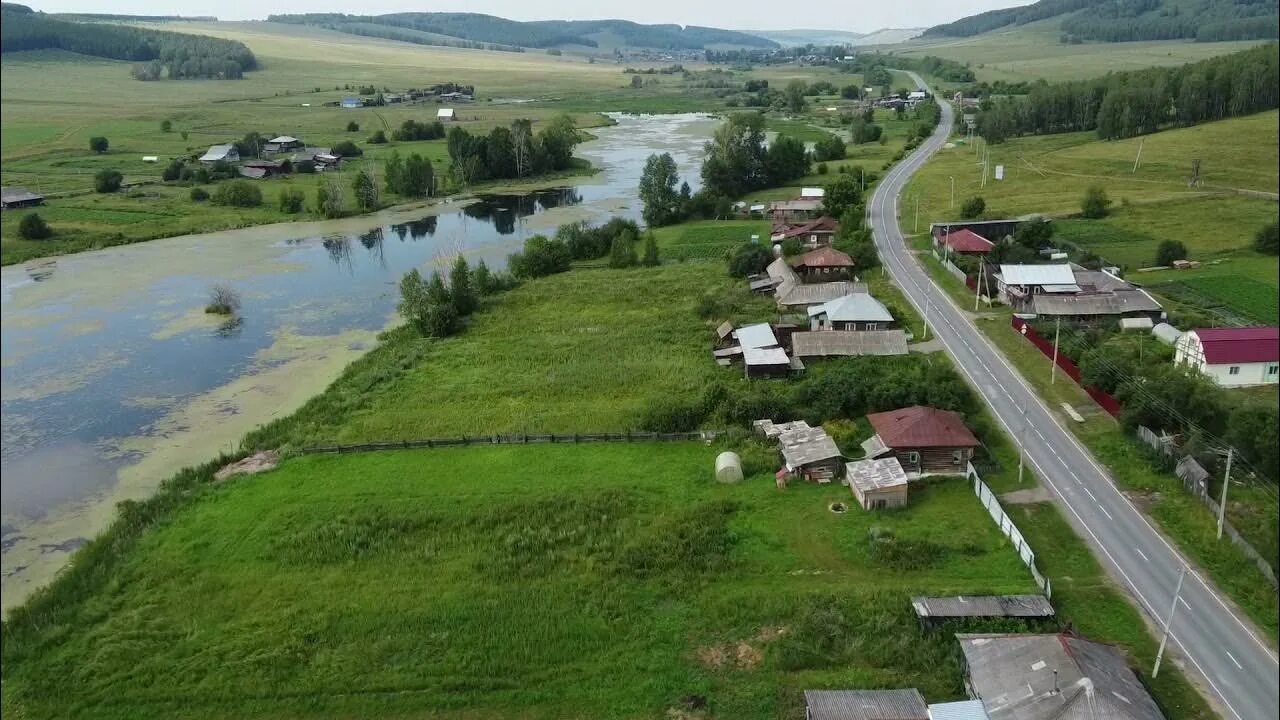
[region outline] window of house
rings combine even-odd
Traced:
[[[866,330],[873,331],[878,329],[878,324],[873,322],[871,323],[866,323]]]
[[[1268,367],[1268,375],[1273,375],[1280,374],[1280,366],[1276,365],[1272,365]]]
[[[952,452],[953,461],[952,459],[953,464],[959,465],[963,462],[964,458],[964,451],[961,449],[957,449]]]
[[[1238,375],[1240,370],[1239,366],[1229,366],[1229,375]]]
[[[908,462],[912,464],[918,464],[920,461],[920,456],[919,452],[915,451],[909,451],[906,455]]]

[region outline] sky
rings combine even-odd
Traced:
[[[644,23],[667,23],[754,30],[808,28],[868,32],[887,27],[901,28],[926,27],[993,9],[1029,4],[1035,0],[902,0],[898,2],[867,0],[809,0],[801,5],[805,12],[788,12],[775,0],[646,0],[637,3],[603,0],[558,0],[554,3],[531,3],[526,0],[456,0],[439,4],[413,0],[367,0],[354,6],[349,0],[30,0],[12,0],[45,12],[90,12],[147,15],[192,15],[215,16],[223,20],[263,19],[273,13],[336,12],[370,15],[395,12],[450,11],[484,13],[519,20],[566,19],[624,19]]]

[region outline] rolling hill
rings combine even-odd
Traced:
[[[400,13],[371,16],[363,16],[329,13],[270,15],[268,21],[321,26],[343,31],[357,24],[366,28],[371,25],[411,30],[470,42],[513,47],[540,48],[575,46],[592,48],[623,47],[677,50],[700,50],[712,47],[774,48],[780,45],[773,40],[748,33],[707,27],[670,25],[647,25],[621,20],[564,21],[557,20],[524,22],[475,13]]]
[[[840,45],[849,46],[886,45],[904,42],[921,34],[924,28],[883,28],[870,33],[863,33],[848,31],[815,29],[761,30],[743,31],[757,36],[771,40],[785,47],[809,45],[822,46]]]
[[[1280,12],[1274,0],[1041,0],[1029,5],[990,11],[929,28],[924,37],[966,37],[1052,19],[1057,20],[1066,42],[1092,41],[1109,42],[1191,39],[1202,42],[1236,40],[1272,39],[1277,37]]]

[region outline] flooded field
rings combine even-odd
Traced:
[[[0,271],[2,453],[0,458],[4,607],[15,605],[54,575],[73,551],[107,524],[120,500],[143,497],[174,471],[233,447],[248,429],[291,412],[330,383],[345,365],[373,346],[380,331],[399,322],[395,314],[398,278],[411,268],[430,269],[460,253],[498,269],[525,238],[576,220],[601,221],[615,215],[640,218],[636,189],[645,159],[651,152],[670,152],[694,188],[703,145],[716,121],[700,115],[617,116],[618,125],[592,130],[598,137],[578,150],[602,171],[579,185],[514,196],[491,196],[467,205],[443,202],[430,208],[329,221],[286,224],[171,238],[8,267]],[[211,286],[224,283],[242,296],[241,319],[230,323],[202,312]]]

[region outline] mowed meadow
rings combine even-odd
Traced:
[[[966,594],[1033,591],[1029,574],[962,480],[913,486],[910,508],[895,512],[831,512],[829,505],[852,500],[847,487],[802,485],[779,493],[767,470],[738,485],[715,484],[711,471],[718,448],[689,443],[462,448],[297,458],[266,474],[200,487],[190,505],[140,540],[97,594],[49,619],[71,633],[6,633],[4,710],[28,717],[161,718],[321,717],[652,718],[701,696],[717,718],[799,717],[805,687],[917,687],[932,700],[963,698],[962,673],[951,635],[921,631],[909,603],[913,593]]]
[[[1257,230],[1278,218],[1275,194],[1280,189],[1279,114],[1273,111],[1119,141],[1099,141],[1091,132],[1017,138],[998,145],[957,145],[940,151],[911,181],[902,199],[901,218],[904,228],[912,230],[917,198],[921,233],[929,223],[960,219],[959,208],[968,197],[980,196],[986,201],[986,217],[1012,217],[1035,213],[1057,218],[1055,235],[1124,268],[1129,278],[1159,292],[1168,284],[1189,285],[1199,293],[1193,305],[1221,307],[1253,322],[1277,322],[1277,258],[1256,253],[1251,246]],[[1196,270],[1135,273],[1137,269],[1154,265],[1157,247],[1164,240],[1178,240],[1188,248],[1189,258],[1204,263]],[[1090,186],[1103,187],[1112,203],[1107,218],[1092,220],[1079,218],[1082,196]],[[1201,187],[1188,187],[1193,160],[1201,160]],[[983,187],[980,152],[989,152],[991,171]],[[1175,301],[1194,297],[1173,287],[1167,298]],[[1004,165],[1005,180],[993,179],[996,165]],[[951,207],[951,177],[955,185],[955,208]],[[1141,147],[1141,162],[1134,168]]]

